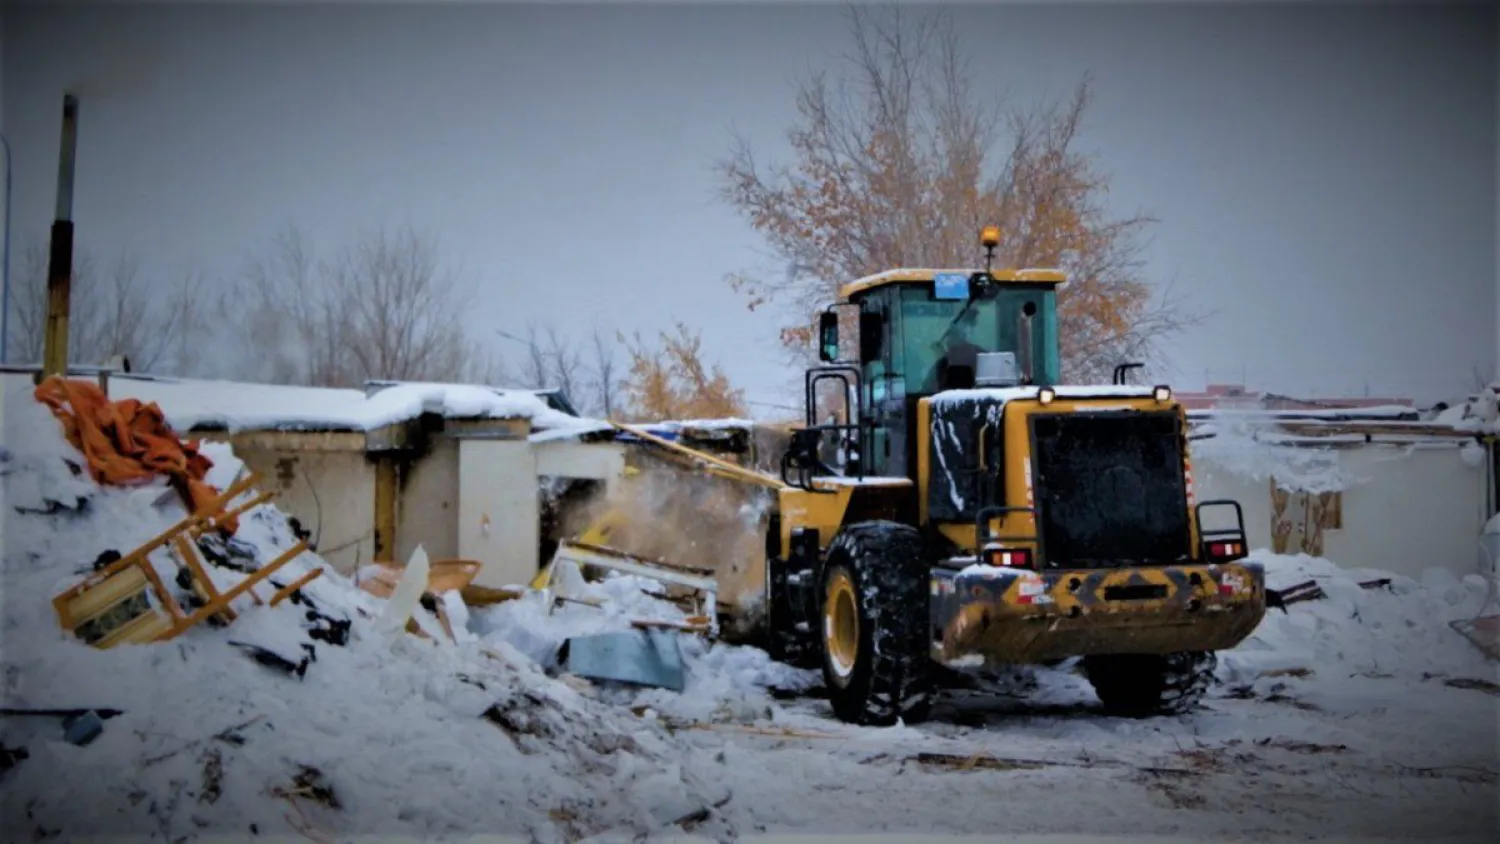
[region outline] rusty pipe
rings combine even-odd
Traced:
[[[42,378],[54,375],[66,376],[68,365],[68,339],[74,232],[72,218],[72,210],[79,101],[74,94],[64,94],[63,117],[58,173],[56,211],[51,233],[47,286],[48,304],[45,332]]]

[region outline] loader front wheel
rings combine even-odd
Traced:
[[[931,679],[927,633],[928,571],[919,532],[901,523],[875,521],[855,524],[844,529],[830,545],[822,578],[821,635],[824,681],[836,716],[845,722],[875,726],[889,726],[902,719],[911,724],[925,718],[930,707]]]
[[[1138,718],[1186,713],[1197,707],[1210,687],[1218,659],[1213,652],[1180,652],[1163,655],[1129,654],[1085,657],[1083,664],[1084,672],[1109,714]]]

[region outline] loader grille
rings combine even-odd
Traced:
[[[1101,412],[1041,413],[1031,416],[1035,495],[1041,523],[1042,556],[1048,568],[1095,568],[1178,563],[1190,557],[1189,515],[1183,466],[1183,447],[1178,415],[1170,412],[1109,411]]]

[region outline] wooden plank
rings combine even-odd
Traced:
[[[177,636],[228,606],[231,602],[250,590],[297,556],[307,550],[307,544],[304,539],[227,591],[221,594],[217,600],[201,608],[191,615],[175,624],[160,640],[169,640]]]
[[[487,606],[511,600],[519,599],[525,595],[524,590],[486,587],[471,584],[460,589],[460,596],[469,607],[475,608]]]
[[[633,619],[630,624],[637,629],[669,629],[687,632],[704,633],[709,633],[709,626],[706,620],[695,623],[688,621],[681,622],[661,619]]]
[[[154,641],[173,626],[174,622],[172,618],[159,612],[152,611],[139,616],[116,628],[103,638],[93,643],[93,647],[100,649],[108,649],[121,644],[147,644]]]
[[[707,568],[697,567],[631,554],[611,548],[574,541],[560,543],[559,550],[576,549],[585,553],[664,570],[666,572],[687,574],[700,578],[713,578],[715,571]],[[586,564],[608,566],[608,561],[589,560]]]
[[[217,529],[223,524],[242,515],[252,509],[270,501],[277,493],[273,490],[267,490],[259,493],[254,497],[230,510],[193,526],[190,531],[194,538],[200,537],[210,531]]]
[[[294,592],[303,587],[323,574],[323,568],[316,568],[289,584],[279,589],[272,597],[269,602],[270,606],[275,606]]]
[[[189,570],[195,591],[206,604],[214,602],[220,595],[204,568],[195,548],[185,535],[180,534],[173,540],[178,558]],[[225,606],[221,615],[226,622],[231,622],[238,617],[231,607]],[[257,597],[256,604],[260,603]]]
[[[480,569],[480,565],[477,561],[457,559],[444,559],[431,562],[429,566],[429,575],[423,593],[440,593],[448,591],[459,591],[461,595],[472,586],[472,581]],[[373,577],[359,583],[363,590],[377,597],[389,598],[405,569],[390,563],[375,564],[376,571]]]
[[[75,630],[82,624],[98,616],[150,586],[148,579],[138,566],[131,565],[121,569],[117,569],[95,583],[90,588],[65,597],[56,607],[61,626],[70,631]]]

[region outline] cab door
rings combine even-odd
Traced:
[[[892,341],[899,333],[899,315],[892,305],[894,288],[884,288],[867,295],[860,303],[860,362],[862,373],[865,434],[869,454],[865,464],[868,474],[882,476],[905,476],[906,405],[903,375],[900,371],[900,344]]]

